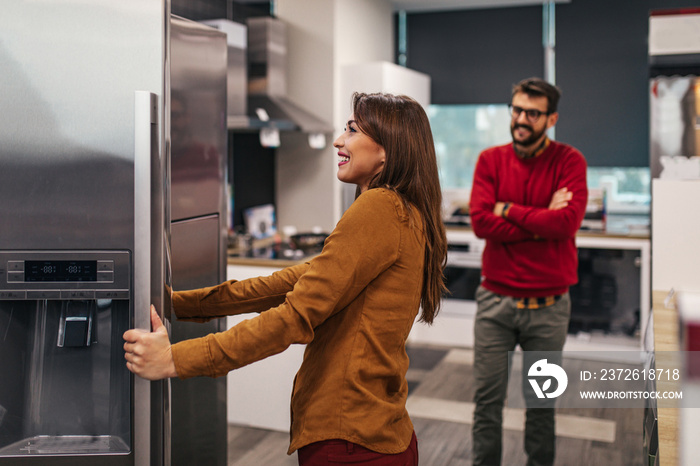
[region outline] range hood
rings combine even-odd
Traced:
[[[248,94],[249,119],[248,127],[253,129],[270,127],[282,130],[296,130],[311,134],[316,133],[331,133],[334,129],[329,124],[290,101],[286,97],[267,94],[256,95]],[[234,122],[234,127],[229,126],[230,129],[236,129]]]
[[[270,17],[258,17],[247,19],[247,106],[244,116],[230,112],[227,121],[229,130],[238,131],[272,130],[273,132],[282,131],[299,131],[320,137],[333,131],[334,126],[290,101],[287,96],[287,50],[286,25],[280,20]]]

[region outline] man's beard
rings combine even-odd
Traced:
[[[546,132],[546,127],[537,133],[532,126],[520,124],[514,124],[511,128],[511,134],[513,141],[514,145],[518,146],[522,148],[526,148],[531,146],[537,142]],[[525,128],[531,132],[529,137],[521,141],[516,140],[515,134],[515,130],[520,127]]]

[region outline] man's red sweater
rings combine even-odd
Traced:
[[[586,178],[586,160],[579,151],[567,144],[551,141],[545,151],[533,158],[523,159],[517,156],[511,144],[491,148],[481,152],[476,166],[470,201],[470,214],[474,233],[487,241],[482,260],[483,286],[496,293],[516,297],[539,297],[562,294],[578,281],[577,271],[578,261],[575,236],[584,216],[588,197]],[[548,210],[554,192],[565,187],[574,195],[566,208],[558,210]],[[496,216],[493,212],[495,202],[510,202],[506,218]]]

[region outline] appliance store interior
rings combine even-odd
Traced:
[[[698,456],[700,371],[691,359],[700,342],[700,230],[700,2],[696,0],[330,0],[126,0],[121,8],[99,0],[77,20],[62,12],[78,11],[74,0],[47,3],[19,0],[0,21],[0,64],[0,101],[18,105],[0,117],[0,161],[9,168],[0,178],[0,194],[16,201],[0,207],[5,233],[0,234],[0,318],[0,392],[0,464],[213,465],[297,465],[297,454],[287,455],[290,439],[290,397],[306,346],[299,344],[221,377],[144,383],[124,370],[120,336],[126,329],[150,324],[133,309],[169,306],[169,294],[159,279],[178,291],[267,275],[318,256],[328,235],[355,199],[355,186],[337,181],[338,159],[333,143],[347,123],[353,91],[411,95],[427,112],[435,142],[448,247],[442,307],[432,326],[416,321],[408,337],[408,411],[418,439],[421,466],[472,465],[474,328],[484,240],[473,232],[468,205],[477,160],[483,149],[511,142],[511,91],[515,82],[536,75],[562,89],[558,120],[548,137],[579,149],[586,159],[589,196],[584,220],[576,236],[579,282],[570,288],[571,314],[563,355],[576,370],[569,375],[567,394],[589,389],[593,370],[645,374],[674,373],[676,377],[634,379],[640,393],[681,392],[683,397],[590,404],[563,397],[556,402],[556,465],[692,465]],[[521,379],[511,376],[504,412],[502,464],[527,465]],[[166,25],[152,28],[143,20],[121,35],[124,44],[101,52],[89,24],[98,29],[141,11]],[[173,342],[226,330],[252,316],[244,314],[217,319],[205,326],[173,319],[168,325]],[[123,125],[120,111],[106,111],[121,91],[121,70],[134,76],[124,114],[145,124],[145,144],[131,126],[126,136],[106,128]],[[155,169],[157,145],[170,146],[171,163],[142,188],[138,176]],[[69,158],[86,166],[94,153],[100,174],[86,180],[63,162]],[[70,92],[74,78],[67,68],[86,81],[100,81],[101,109],[88,85]],[[137,57],[124,52],[152,35],[167,37]],[[26,50],[45,49],[55,36],[55,61],[41,51],[45,65],[26,57]],[[85,188],[84,194],[64,194],[51,177],[62,177]],[[139,235],[163,240],[159,227],[168,230],[166,246],[142,245]],[[149,270],[162,270],[163,277],[138,270],[139,254],[151,256]],[[65,421],[75,412],[91,426],[82,433]],[[61,123],[63,112],[104,114]],[[138,74],[168,49],[146,82]],[[65,442],[84,434],[91,446],[70,447]],[[33,38],[17,29],[35,22],[26,15],[37,15]],[[118,199],[133,199],[134,212],[122,211]],[[89,402],[75,398],[84,388],[96,397]],[[140,146],[155,162],[139,164]],[[140,205],[140,192],[162,192]],[[54,145],[63,149],[40,169]],[[218,42],[216,53],[201,47],[208,40]],[[55,82],[35,77],[57,72]],[[25,105],[46,108],[44,112],[19,109]],[[125,142],[127,155],[112,157]],[[95,366],[83,381],[78,371]],[[207,88],[215,79],[220,84],[216,93]],[[169,91],[167,106],[156,97]],[[79,140],[75,127],[89,128]],[[207,62],[222,62],[214,72]],[[137,291],[147,281],[152,290]]]

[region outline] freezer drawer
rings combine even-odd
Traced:
[[[226,377],[215,379],[199,377],[186,380],[172,379],[172,462],[173,466],[199,464],[225,466],[227,461]],[[222,281],[222,264],[220,216],[214,215],[172,223],[171,230],[173,287],[176,291],[215,285]],[[223,330],[223,318],[204,323],[178,322],[173,314],[171,322],[171,338],[173,342],[200,337]]]

